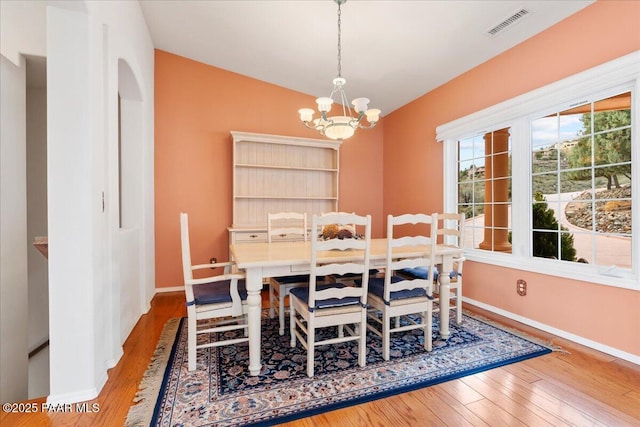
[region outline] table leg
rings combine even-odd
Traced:
[[[261,269],[246,269],[246,278],[248,313],[248,322],[249,326],[248,330],[249,344],[249,370],[251,375],[255,376],[259,375],[261,368],[261,302],[262,278]]]
[[[452,261],[452,257],[448,256],[443,256],[442,270],[439,275],[439,305],[440,309],[439,313],[440,329],[440,335],[442,339],[448,339],[450,334],[449,327],[449,317],[450,281],[449,272],[453,269]]]

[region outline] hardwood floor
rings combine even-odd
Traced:
[[[543,426],[640,426],[640,366],[613,357],[472,307],[465,308],[489,318],[560,346],[570,354],[558,352],[426,388],[284,424],[289,427],[316,426]],[[99,411],[86,413],[69,412],[22,414],[0,413],[0,425],[5,426],[119,426],[123,424],[141,378],[149,361],[164,323],[170,318],[186,316],[183,292],[155,295],[150,312],[140,319],[124,346],[124,355],[116,367],[109,371],[109,379],[98,398],[88,404],[99,404]],[[43,398],[30,401],[38,406],[45,402]],[[263,306],[268,305],[268,297],[263,294]]]

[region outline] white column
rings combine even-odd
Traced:
[[[49,6],[47,10],[48,144],[48,200],[49,246],[50,336],[50,402],[70,402],[88,399],[97,394],[95,341],[103,338],[95,334],[94,272],[98,266],[94,261],[93,198],[98,204],[98,195],[92,192],[93,162],[92,121],[89,21],[87,14]]]

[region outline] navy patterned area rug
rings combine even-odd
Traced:
[[[393,336],[391,360],[383,361],[380,337],[368,331],[367,365],[363,369],[357,365],[357,346],[355,342],[317,347],[314,378],[306,377],[306,353],[299,343],[296,348],[289,347],[289,335],[279,336],[277,319],[263,318],[262,371],[257,377],[248,374],[248,344],[205,349],[198,352],[197,369],[190,373],[187,368],[187,319],[172,319],[165,328],[152,363],[143,380],[137,400],[143,402],[131,407],[125,426],[225,426],[272,425],[428,386],[549,353],[551,349],[466,315],[460,327],[452,320],[450,327],[451,335],[447,341],[437,338],[438,320],[434,315],[434,340],[432,353],[424,352],[422,335],[417,330]],[[207,340],[215,337],[200,336]]]

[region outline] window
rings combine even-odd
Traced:
[[[505,128],[461,140],[458,145],[458,212],[465,213],[466,218],[470,219],[466,225],[465,246],[492,251],[511,252],[509,215],[511,210],[511,149],[510,128]]]
[[[603,266],[615,265],[622,269],[631,270],[632,239],[631,158],[631,92],[625,92],[531,120],[532,173],[531,177],[532,189],[533,221],[532,232],[533,256],[595,264]]]
[[[640,161],[640,143],[636,129],[640,120],[640,105],[638,99],[640,51],[452,122],[438,127],[437,138],[444,143],[445,210],[464,212],[467,217],[465,244],[467,259],[632,289],[640,289],[640,236],[632,231],[640,229],[640,204],[632,202],[640,197],[640,189],[630,184],[638,181],[637,165]]]

